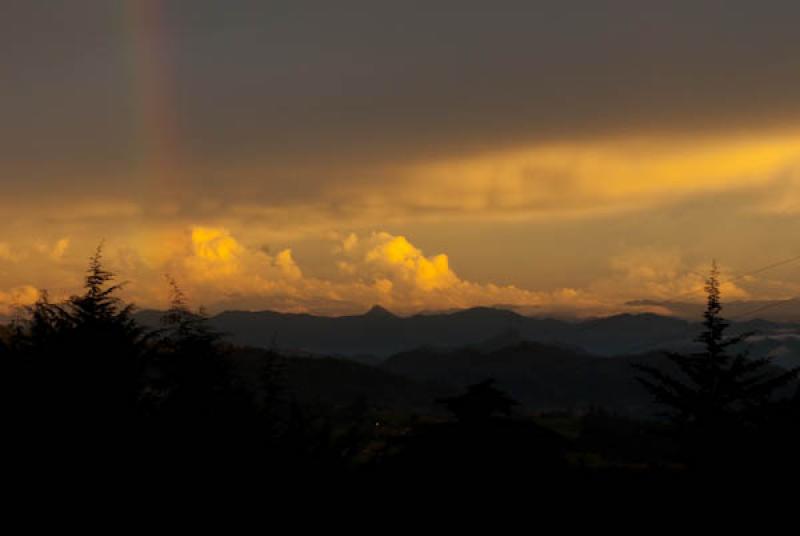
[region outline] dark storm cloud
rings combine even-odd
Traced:
[[[0,4],[0,204],[5,232],[0,235],[0,308],[36,299],[35,287],[68,288],[80,279],[86,257],[104,236],[119,272],[136,282],[137,302],[162,307],[163,272],[182,277],[203,303],[215,303],[234,292],[249,307],[328,311],[343,304],[361,310],[378,301],[405,309],[504,303],[582,308],[585,313],[611,310],[622,299],[663,299],[702,283],[695,276],[711,253],[742,270],[791,256],[800,208],[800,3],[793,1],[496,1],[356,2],[321,0],[3,0]],[[792,274],[752,287],[770,298],[797,294],[800,285]]]
[[[800,37],[794,26],[800,10],[789,2],[760,8],[751,2],[700,2],[659,4],[644,2],[588,3],[571,9],[560,2],[491,3],[457,2],[449,8],[347,9],[337,5],[322,12],[283,12],[278,8],[235,11],[219,25],[207,23],[186,27],[179,57],[182,105],[186,126],[212,147],[224,139],[242,140],[239,149],[303,157],[310,148],[325,155],[392,157],[523,143],[531,140],[592,135],[609,131],[724,128],[796,118],[800,108],[796,95],[800,82]]]
[[[798,2],[706,1],[678,2],[405,2],[387,6],[377,2],[264,2],[249,0],[140,0],[163,14],[159,47],[140,46],[139,50],[163,55],[164,72],[156,73],[178,127],[178,153],[196,162],[256,161],[289,166],[315,159],[350,169],[364,163],[420,159],[457,152],[497,148],[537,141],[626,133],[738,129],[792,123],[800,116],[800,35]],[[153,36],[152,29],[138,27],[130,14],[136,1],[81,0],[36,2],[3,2],[0,30],[2,157],[15,176],[34,179],[71,169],[85,171],[87,177],[130,166],[137,158],[138,76],[130,56],[136,40]]]

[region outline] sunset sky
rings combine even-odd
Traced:
[[[39,288],[60,296],[77,290],[88,257],[102,240],[108,264],[127,283],[126,294],[143,307],[164,307],[167,294],[164,273],[174,277],[197,306],[341,314],[360,312],[377,303],[399,313],[487,305],[514,305],[527,312],[565,311],[588,316],[636,309],[627,300],[702,300],[702,279],[713,257],[722,265],[727,300],[783,299],[800,294],[800,262],[748,277],[736,277],[800,253],[800,1],[505,1],[155,0],[4,0],[0,6],[0,315],[37,298]]]

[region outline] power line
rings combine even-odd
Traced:
[[[745,317],[750,316],[771,308],[784,305],[798,300],[798,298],[790,298],[792,299],[778,301],[765,304],[754,309],[750,311],[729,317],[730,320],[736,320]]]
[[[800,255],[794,257],[777,262],[738,276],[730,280],[730,282],[734,282],[749,276],[756,275],[765,271],[800,260]]]
[[[732,283],[754,275],[756,275],[775,268],[800,261],[800,255],[792,257],[775,262],[738,275],[728,280],[728,282]],[[786,300],[777,301],[765,304],[748,311],[728,318],[731,320],[735,320],[750,316],[769,309],[797,301],[797,297]],[[676,296],[679,298],[699,292],[700,289],[696,289]]]
[[[774,268],[800,261],[800,254],[789,258],[766,265],[744,273],[739,274],[726,281],[732,283],[736,282],[751,276],[756,275]],[[703,288],[693,289],[677,295],[672,299],[680,299],[680,298],[702,292]]]

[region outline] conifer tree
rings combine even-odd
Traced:
[[[162,411],[184,420],[203,419],[226,412],[226,407],[236,398],[233,373],[227,349],[221,334],[210,327],[206,316],[202,310],[196,312],[189,310],[185,295],[175,280],[168,276],[167,280],[171,290],[170,307],[162,317],[162,328],[160,332],[158,368],[161,379]]]
[[[635,366],[642,374],[637,379],[652,395],[657,403],[667,408],[669,415],[689,444],[690,455],[701,459],[697,463],[706,463],[711,458],[721,456],[720,448],[730,449],[730,445],[722,445],[735,436],[740,436],[750,427],[756,425],[773,400],[777,391],[793,381],[799,373],[797,369],[785,371],[772,366],[769,358],[750,358],[746,353],[735,351],[752,333],[729,337],[725,333],[731,325],[721,315],[722,307],[718,266],[714,262],[705,286],[707,297],[702,330],[696,341],[702,345],[702,350],[690,354],[668,353],[668,360],[677,370],[677,374],[647,365]]]
[[[512,409],[519,403],[504,392],[494,386],[494,379],[490,379],[467,387],[466,393],[453,397],[441,399],[437,402],[444,405],[460,422],[483,422],[498,414],[507,416],[511,415]]]
[[[130,447],[136,439],[141,407],[141,398],[149,346],[148,334],[133,318],[133,307],[117,296],[120,286],[114,284],[114,274],[103,267],[102,246],[91,257],[82,292],[60,303],[51,302],[46,292],[28,310],[28,318],[14,328],[12,348],[19,365],[16,411],[24,433],[19,433],[32,457],[37,452],[60,469],[90,463],[100,465],[124,455],[128,464],[134,451]]]
[[[117,276],[103,266],[103,245],[101,244],[91,258],[84,281],[84,292],[69,298],[64,306],[58,307],[58,314],[67,325],[70,349],[75,351],[82,363],[86,379],[92,382],[84,387],[98,397],[97,404],[117,404],[119,410],[134,411],[139,401],[146,364],[149,337],[145,329],[138,324],[133,316],[135,309],[133,304],[125,303],[118,295],[123,285],[114,283]]]

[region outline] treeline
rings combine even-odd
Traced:
[[[54,304],[45,294],[0,340],[6,467],[25,478],[57,475],[181,483],[255,479],[330,480],[357,475],[448,480],[509,477],[517,475],[562,482],[648,481],[679,482],[691,476],[748,476],[785,473],[800,467],[800,390],[797,383],[798,370],[775,369],[767,359],[751,359],[735,351],[746,336],[727,338],[716,270],[710,275],[701,352],[689,355],[670,354],[671,370],[639,365],[639,379],[665,411],[659,419],[639,423],[598,411],[579,418],[550,419],[521,414],[516,403],[487,379],[459,395],[438,399],[440,411],[419,415],[380,411],[362,397],[354,396],[350,405],[334,408],[312,403],[288,389],[285,374],[290,361],[273,351],[235,348],[209,326],[203,313],[191,310],[178,285],[171,281],[172,301],[158,329],[147,329],[135,321],[133,306],[120,299],[114,274],[104,268],[100,248],[89,264],[81,294]],[[247,356],[246,375],[236,357]],[[330,380],[316,377],[310,386]],[[317,375],[331,368],[314,367]]]
[[[350,414],[344,426],[320,409],[297,403],[282,387],[282,358],[273,352],[260,351],[256,381],[245,381],[235,368],[232,356],[236,349],[225,342],[223,335],[209,328],[203,313],[190,310],[178,285],[171,281],[172,301],[159,329],[148,329],[135,322],[133,306],[121,300],[114,274],[104,268],[100,248],[88,266],[82,293],[55,304],[46,295],[27,309],[24,319],[13,324],[0,342],[6,441],[12,468],[28,478],[38,474],[86,474],[143,479],[181,479],[238,478],[261,474],[293,476],[333,474],[350,470],[356,452],[361,448],[366,407]]]

